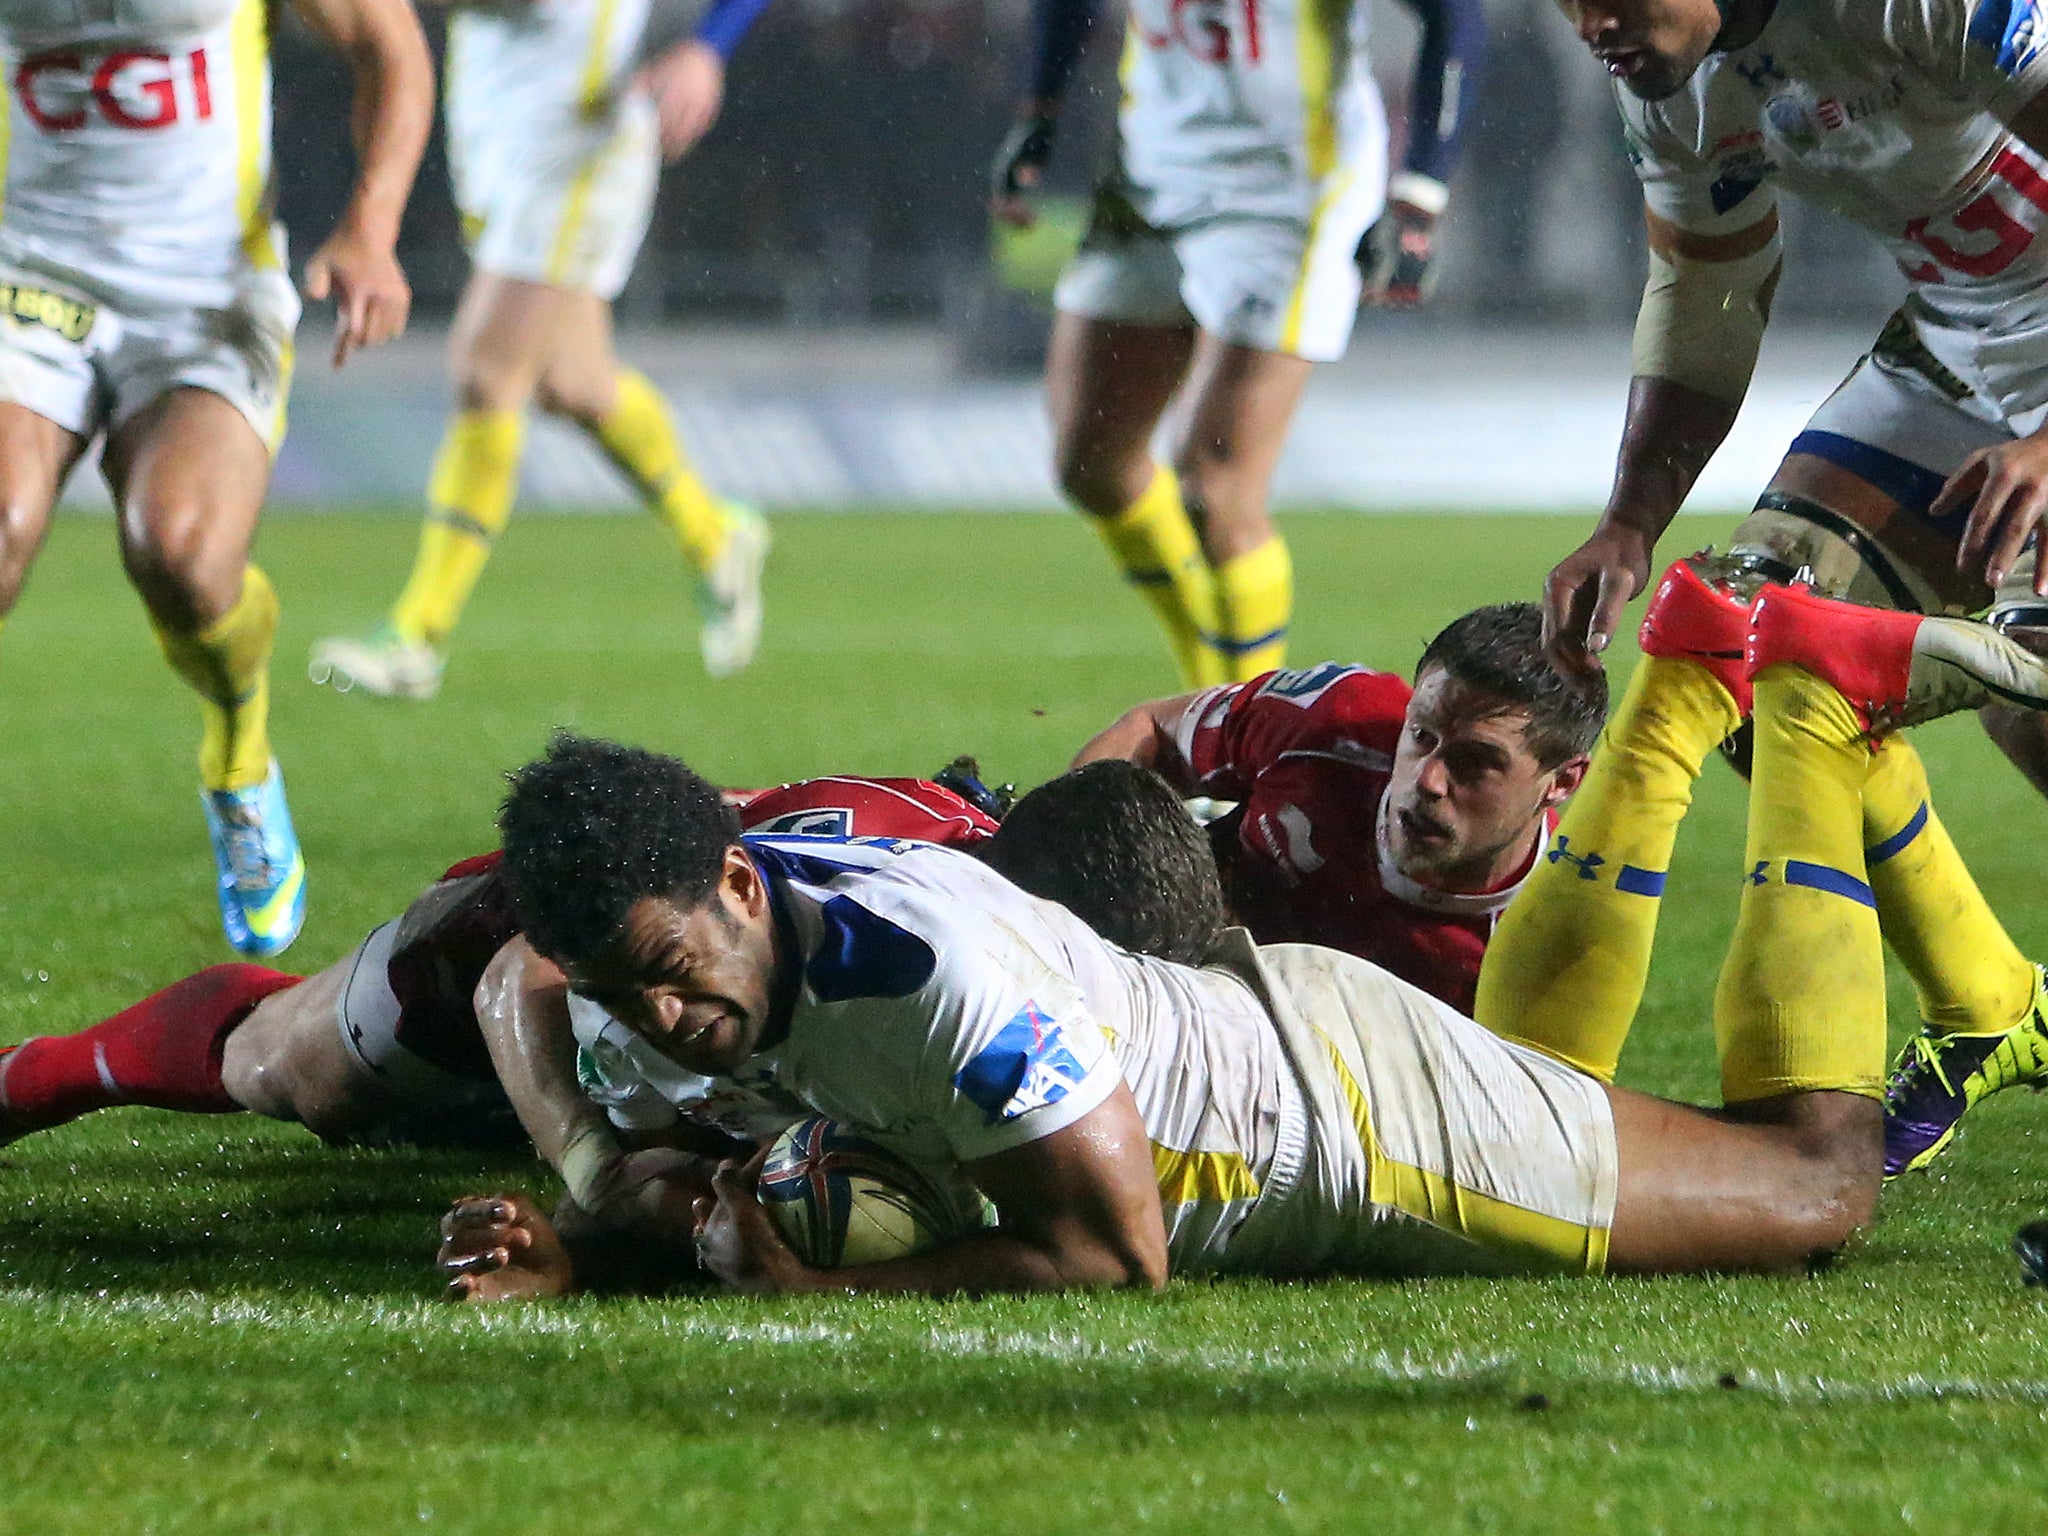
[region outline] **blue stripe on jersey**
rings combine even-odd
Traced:
[[[987,1045],[962,1067],[954,1080],[963,1095],[980,1109],[991,1126],[1060,1101],[1086,1078],[1086,1071],[1065,1042],[1058,1022],[1042,1011],[1036,1003],[1027,1001]]]
[[[1787,452],[1815,456],[1842,468],[1871,484],[1908,509],[1925,517],[1947,478],[1943,474],[1886,451],[1836,433],[1809,429],[1797,434]]]
[[[817,908],[821,929],[816,945],[804,959],[804,982],[820,1002],[833,1003],[862,998],[893,998],[913,994],[929,981],[936,968],[936,953],[926,940],[868,909],[848,894],[830,896]],[[869,873],[886,866],[895,853],[919,845],[891,840],[801,836],[763,839],[748,835],[741,842],[773,888],[785,880],[824,887],[843,875]]]
[[[1930,812],[1928,803],[1923,800],[1913,815],[1901,830],[1866,849],[1866,865],[1874,865],[1884,862],[1902,851],[1914,841],[1927,824]]]

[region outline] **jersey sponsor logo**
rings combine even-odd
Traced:
[[[17,66],[12,85],[26,117],[45,133],[55,134],[83,130],[94,120],[115,128],[148,131],[169,128],[184,120],[204,121],[213,117],[212,86],[207,51],[201,47],[182,54],[122,50],[95,59],[75,53],[45,53],[27,57]]]
[[[1995,67],[2009,75],[2018,75],[2034,63],[2038,57],[2044,40],[2044,28],[2034,0],[1982,0],[1972,15],[1967,30],[1968,40],[1992,54]]]
[[[1346,664],[1327,662],[1312,668],[1276,672],[1259,687],[1255,697],[1269,697],[1284,700],[1302,708],[1308,707],[1340,679],[1365,669]]]
[[[42,326],[75,343],[82,342],[90,331],[97,317],[96,307],[40,288],[24,285],[0,283],[0,313],[11,316],[18,321]]]
[[[982,1111],[991,1126],[1057,1103],[1084,1081],[1087,1069],[1065,1041],[1060,1024],[1033,1001],[1028,1001],[955,1076],[955,1087]]]
[[[1167,29],[1157,32],[1140,24],[1139,35],[1146,46],[1157,51],[1179,49],[1202,63],[1223,65],[1237,56],[1246,64],[1258,64],[1262,56],[1261,0],[1169,0]]]

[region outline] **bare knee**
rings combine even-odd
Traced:
[[[1054,473],[1062,492],[1069,501],[1091,515],[1104,518],[1116,516],[1142,495],[1153,471],[1149,451],[1105,443],[1085,430],[1061,429],[1055,434]]]
[[[229,611],[239,597],[248,553],[235,540],[223,539],[211,524],[209,507],[197,494],[178,494],[166,497],[152,496],[124,509],[123,567],[158,625],[175,632],[190,633],[204,628]]]
[[[1873,1220],[1882,1183],[1882,1109],[1875,1100],[1847,1093],[1805,1093],[1753,1107],[1747,1116],[1772,1127],[1782,1153],[1771,1207],[1785,1268],[1826,1260]]]
[[[48,497],[0,487],[0,617],[13,608],[48,525]]]
[[[597,381],[550,371],[542,375],[534,389],[533,402],[541,411],[588,431],[596,431],[611,414],[616,398],[615,381],[607,379],[600,388]]]

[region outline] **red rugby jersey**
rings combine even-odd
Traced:
[[[1328,663],[1207,690],[1193,699],[1171,731],[1201,794],[1239,802],[1240,810],[1219,825],[1218,860],[1235,913],[1260,942],[1313,942],[1363,957],[1470,1014],[1482,952],[1499,914],[1527,874],[1526,867],[1501,889],[1481,894],[1450,894],[1425,887],[1396,870],[1385,850],[1382,829],[1386,793],[1411,691],[1402,678],[1362,667]]]

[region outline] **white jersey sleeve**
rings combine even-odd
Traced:
[[[779,1056],[781,1082],[821,1112],[875,1134],[914,1159],[969,1162],[1056,1133],[1104,1103],[1123,1079],[1107,1039],[1040,904],[973,859],[942,849],[896,845],[901,853],[827,839],[749,839],[750,851],[777,873],[805,955],[801,996]],[[865,878],[860,862],[886,860],[888,878]]]

